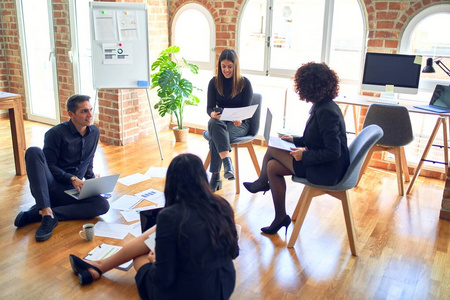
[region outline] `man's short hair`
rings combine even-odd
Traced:
[[[78,104],[83,102],[88,101],[91,99],[90,96],[86,95],[75,94],[68,99],[66,103],[67,111],[71,111],[71,112],[75,113],[77,108],[78,108]]]

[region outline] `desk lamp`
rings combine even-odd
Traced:
[[[426,64],[427,65],[423,68],[422,73],[434,73],[436,72],[433,66],[433,58],[428,58]],[[450,70],[439,58],[434,61],[448,76],[450,76]]]

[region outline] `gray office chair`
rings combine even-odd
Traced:
[[[252,161],[256,172],[259,177],[261,171],[252,142],[256,136],[258,132],[260,124],[261,107],[262,97],[260,94],[254,93],[253,96],[251,105],[259,104],[253,116],[250,120],[250,124],[249,128],[248,135],[231,140],[231,146],[234,153],[234,160],[233,160],[235,172],[235,177],[236,193],[239,194],[240,192],[239,166],[238,159],[238,148],[247,148]],[[211,155],[209,151],[205,160],[204,164],[205,170],[209,166],[211,159]],[[204,138],[209,141],[211,137],[208,131],[204,131],[203,134]]]
[[[378,104],[374,103],[369,107],[363,124],[363,128],[372,124],[375,124],[379,126],[383,129],[384,133],[383,137],[372,148],[369,152],[363,165],[358,183],[368,166],[374,152],[385,151],[392,153],[395,157],[395,160],[399,195],[404,195],[404,184],[402,175],[404,173],[405,181],[409,182],[410,180],[404,147],[414,139],[412,127],[409,113],[406,107],[397,105]]]
[[[349,147],[350,159],[350,164],[344,176],[339,183],[333,186],[329,186],[317,185],[310,183],[307,179],[295,176],[291,177],[293,181],[301,183],[305,185],[292,216],[294,224],[294,228],[287,246],[289,248],[293,247],[296,241],[313,197],[328,194],[340,200],[342,204],[348,237],[352,255],[357,256],[357,251],[353,221],[349,198],[348,190],[352,189],[356,184],[358,180],[361,167],[366,156],[370,149],[383,135],[383,131],[378,125],[370,125],[363,129],[354,140]]]

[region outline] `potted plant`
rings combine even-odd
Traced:
[[[194,74],[198,74],[198,66],[188,62],[182,57],[183,64],[180,64],[175,55],[181,49],[177,46],[172,46],[160,52],[158,59],[151,64],[151,71],[157,71],[151,75],[151,89],[157,88],[157,94],[160,100],[154,106],[162,118],[167,114],[174,114],[177,122],[177,126],[173,128],[176,140],[179,141],[185,141],[188,132],[188,128],[183,126],[183,116],[185,105],[192,105],[196,106],[199,102],[199,98],[192,94],[194,88],[198,90],[188,79],[184,78],[182,73],[183,67],[187,68]],[[178,132],[184,132],[179,139]]]

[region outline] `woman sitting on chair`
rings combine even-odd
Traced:
[[[275,211],[275,218],[269,227],[260,228],[265,234],[276,234],[281,227],[288,227],[291,222],[290,217],[286,214],[285,205],[286,184],[284,176],[291,175],[305,178],[312,183],[320,185],[334,185],[342,179],[349,165],[349,151],[347,146],[346,129],[343,115],[339,107],[333,100],[337,96],[339,89],[339,80],[337,74],[324,63],[316,63],[310,62],[300,67],[297,71],[294,78],[295,90],[301,100],[313,103],[307,123],[302,137],[283,136],[282,139],[292,142],[299,148],[292,148],[292,152],[269,147],[264,157],[260,176],[254,183],[244,182],[245,188],[252,193],[271,190]]]
[[[232,163],[229,154],[231,150],[230,140],[247,135],[249,128],[249,124],[248,120],[224,121],[220,120],[222,108],[233,108],[249,106],[252,100],[253,92],[251,84],[249,80],[240,74],[239,61],[235,51],[230,49],[227,49],[221,52],[218,63],[218,74],[210,80],[208,87],[207,102],[207,113],[211,118],[208,123],[208,131],[211,137],[209,144],[211,157],[210,170],[212,174],[210,182],[210,186],[213,192],[217,190],[221,189],[222,183],[220,176],[220,169],[223,162],[224,168],[224,177],[229,180],[235,179]]]
[[[234,289],[236,276],[232,260],[238,256],[238,239],[232,207],[225,199],[212,193],[208,184],[207,176],[200,158],[192,154],[183,154],[174,158],[168,168],[164,193],[166,201],[166,207],[157,215],[155,247],[155,254],[147,247],[144,241],[155,231],[155,226],[124,246],[115,254],[105,259],[89,262],[70,254],[70,261],[73,271],[78,277],[81,284],[86,284],[100,278],[102,274],[132,259],[136,272],[136,281],[140,297],[144,299],[229,299]]]

